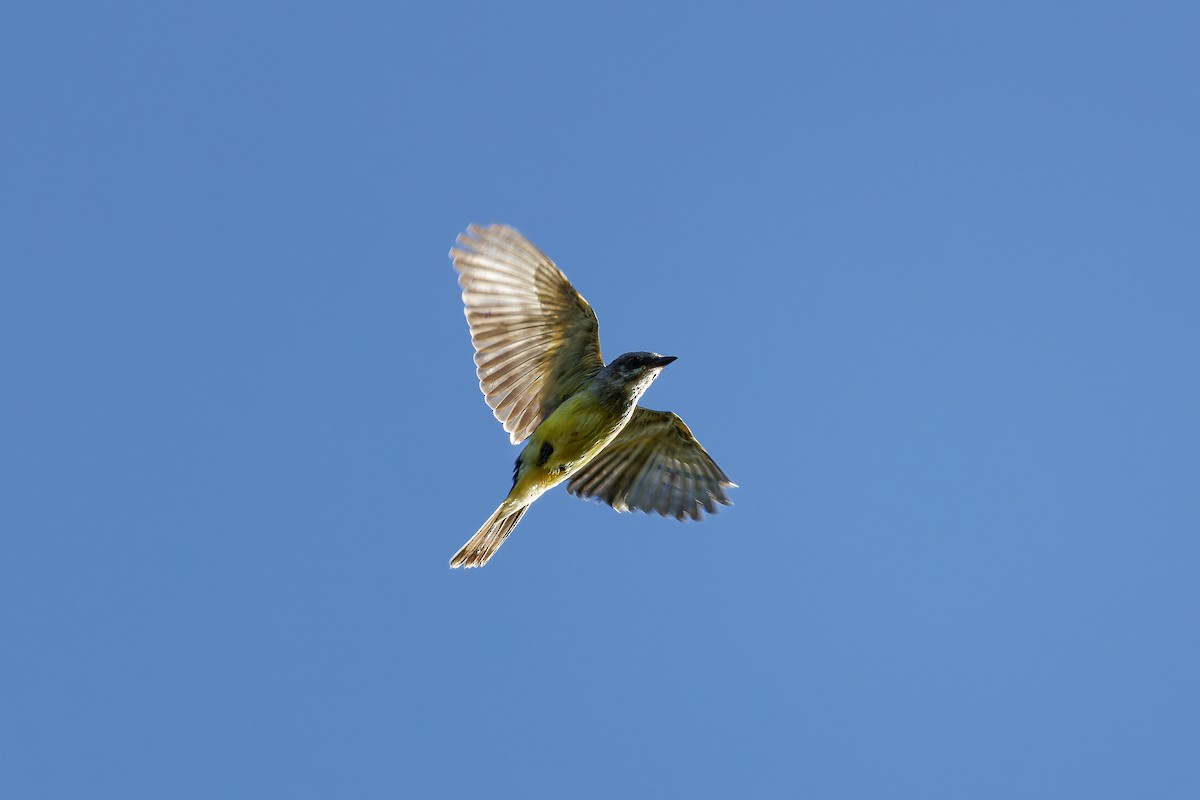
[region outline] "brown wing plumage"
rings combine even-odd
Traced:
[[[702,510],[715,514],[717,504],[731,504],[724,490],[735,486],[707,453],[677,414],[638,407],[629,423],[601,453],[576,473],[568,484],[568,491],[583,498],[598,498],[619,511],[632,509],[685,519],[700,519]]]
[[[457,270],[472,339],[481,391],[514,444],[526,439],[539,423],[602,368],[596,314],[553,262],[517,231],[505,225],[473,226],[458,237],[459,246],[449,252]]]

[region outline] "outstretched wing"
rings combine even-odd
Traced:
[[[683,518],[700,519],[702,510],[715,514],[717,504],[731,504],[724,489],[736,486],[711,458],[677,414],[638,407],[627,425],[612,442],[573,476],[567,487],[569,492],[583,498],[598,498],[619,511],[632,509]]]
[[[482,393],[514,444],[526,439],[539,423],[602,368],[596,314],[553,262],[517,231],[505,225],[471,226],[457,238],[459,246],[449,251],[460,280]]]

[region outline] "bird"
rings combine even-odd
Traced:
[[[695,521],[731,502],[724,490],[736,486],[717,465],[678,414],[641,407],[637,402],[674,357],[647,351],[625,353],[606,365],[601,357],[597,315],[554,262],[513,227],[470,225],[449,252],[462,292],[481,392],[515,445],[528,440],[515,462],[510,493],[451,560],[450,567],[482,567],[491,559],[533,503],[548,490],[568,480],[567,492],[584,499],[598,499],[619,511],[636,510]]]

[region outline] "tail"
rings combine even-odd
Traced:
[[[468,568],[484,566],[515,527],[529,506],[523,505],[515,510],[506,502],[501,505],[465,545],[455,555],[450,562],[450,568],[456,568],[462,566]]]

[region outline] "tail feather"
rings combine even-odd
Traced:
[[[471,568],[485,565],[515,527],[527,509],[527,505],[512,510],[508,503],[503,503],[465,545],[455,555],[450,562],[450,568],[464,567]]]

